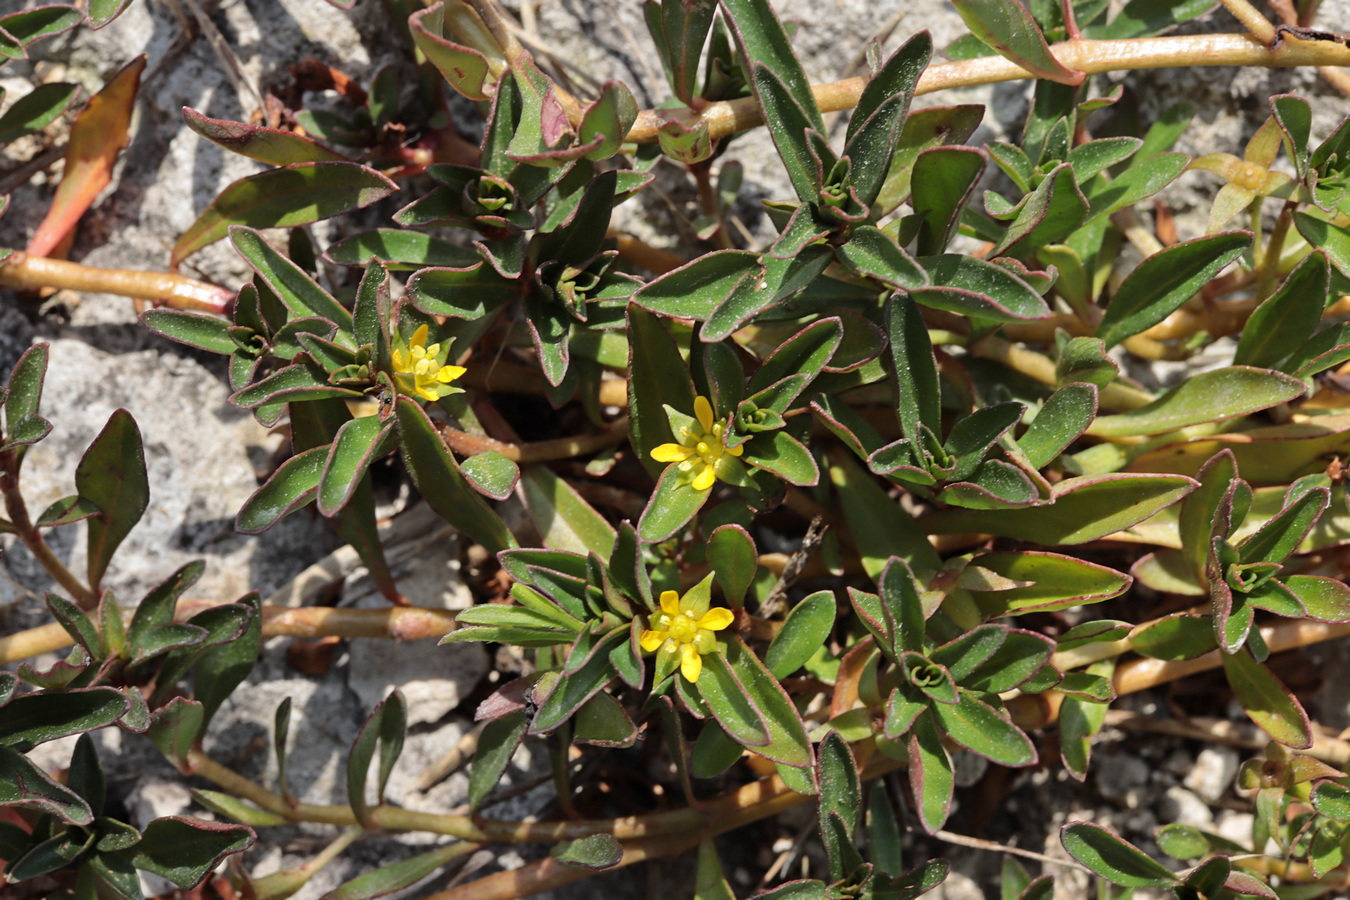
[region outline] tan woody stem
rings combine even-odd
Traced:
[[[20,290],[54,288],[96,293],[107,293],[153,301],[177,309],[224,313],[236,295],[224,288],[176,274],[123,269],[107,269],[61,260],[32,256],[22,252],[14,252],[0,263],[0,285]]]
[[[1072,40],[1054,44],[1051,51],[1066,68],[1092,74],[1139,69],[1208,66],[1246,66],[1273,67],[1350,65],[1350,48],[1335,42],[1288,39],[1275,52],[1268,49],[1269,43],[1242,34],[1214,34],[1115,40]],[[638,142],[655,142],[660,126],[673,119],[690,128],[705,121],[714,140],[764,124],[759,108],[752,98],[710,104],[700,112],[687,111],[677,114],[651,110],[642,111],[626,139]],[[1009,60],[995,56],[928,66],[918,83],[918,95],[946,89],[1034,78],[1033,74]],[[822,112],[841,111],[855,107],[867,80],[860,77],[815,86],[812,91]]]

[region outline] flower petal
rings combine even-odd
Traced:
[[[444,365],[436,374],[436,380],[443,383],[449,383],[464,375],[467,370],[463,367],[458,366]]]
[[[744,443],[731,447],[724,447],[725,452],[733,456],[738,457],[742,456],[744,449]]]
[[[698,628],[708,629],[712,631],[717,631],[727,628],[734,620],[734,614],[727,608],[717,607],[709,610],[697,623]]]
[[[692,480],[691,485],[694,490],[699,491],[706,491],[712,488],[716,480],[716,474],[712,466],[704,465],[698,473]]]
[[[643,650],[647,652],[652,652],[657,650],[669,635],[664,631],[645,629],[640,638],[640,645]]]
[[[671,590],[662,592],[660,599],[660,605],[663,612],[672,616],[676,616],[680,614],[680,600],[678,592]]]
[[[666,443],[656,447],[650,453],[650,457],[659,462],[681,462],[693,455],[695,451],[691,448],[676,443]]]
[[[713,427],[713,413],[711,405],[708,399],[701,395],[695,397],[694,407],[695,415],[705,434],[711,431]]]
[[[417,328],[409,341],[410,348],[415,347],[425,347],[426,340],[428,336],[429,330],[428,325],[424,324]]]
[[[692,683],[696,683],[701,673],[702,665],[702,658],[694,644],[683,644],[681,650],[681,672],[686,679]]]

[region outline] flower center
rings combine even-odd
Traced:
[[[680,615],[673,617],[667,628],[669,635],[679,643],[684,644],[693,642],[697,636],[698,628],[696,621],[686,613],[681,613]]]

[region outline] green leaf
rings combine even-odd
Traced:
[[[1208,853],[1210,845],[1203,832],[1192,826],[1172,822],[1159,828],[1155,835],[1155,840],[1161,850],[1173,859],[1184,860],[1200,859]]]
[[[546,546],[580,553],[593,552],[607,556],[614,545],[616,531],[574,488],[544,465],[528,465],[523,467],[521,480],[524,500],[533,521]]]
[[[1239,417],[1288,402],[1302,395],[1307,387],[1298,379],[1275,371],[1244,366],[1232,366],[1193,375],[1148,404],[1125,413],[1098,417],[1087,430],[1088,435],[1111,438],[1158,435],[1194,425]]]
[[[887,308],[887,326],[889,334],[889,348],[895,374],[897,411],[903,435],[912,442],[919,440],[922,425],[935,433],[941,433],[941,385],[930,338],[922,316],[913,299],[899,291],[891,300]]]
[[[858,767],[847,742],[835,730],[829,729],[820,743],[817,765],[820,788],[819,799],[819,809],[822,819],[827,812],[836,813],[841,819],[849,843],[854,842],[861,816],[861,785]],[[826,845],[828,851],[830,843],[827,839]]]
[[[1066,160],[1072,167],[1078,185],[1085,184],[1094,176],[1134,155],[1144,143],[1141,139],[1130,137],[1115,137],[1088,141],[1071,149]]]
[[[379,745],[379,764],[376,785],[376,803],[383,803],[386,784],[403,746],[407,725],[407,704],[403,696],[396,688],[388,697],[377,705],[359,731],[350,751],[347,769],[347,787],[349,803],[358,821],[367,822],[370,809],[364,793],[370,764]]]
[[[907,243],[916,238],[916,253],[925,256],[942,253],[956,231],[963,210],[968,203],[987,165],[987,154],[976,148],[947,146],[925,150],[918,155],[913,168],[910,201],[915,213],[902,224],[901,243]]]
[[[1095,384],[1072,383],[1060,388],[1044,402],[1027,430],[1016,442],[1031,466],[1039,471],[1048,465],[1089,427],[1095,417],[1097,409],[1098,394]]]
[[[769,744],[771,737],[764,716],[721,652],[704,656],[702,669],[696,686],[698,693],[728,736],[743,746],[758,750]],[[684,677],[677,673],[676,678]]]
[[[807,115],[809,125],[822,135],[826,132],[815,102],[811,84],[793,51],[788,37],[768,0],[722,0],[722,6],[741,53],[745,60],[744,71],[750,71],[755,63],[761,64],[781,81],[789,94]]]
[[[331,516],[337,513],[352,497],[359,483],[365,476],[371,464],[390,446],[395,422],[393,418],[383,420],[376,415],[349,419],[339,429],[326,459],[317,490],[318,510],[322,515]]]
[[[337,325],[340,333],[350,334],[353,324],[351,313],[324,290],[302,269],[275,249],[255,229],[239,226],[230,229],[230,239],[235,248],[257,271],[262,280],[285,305],[294,317],[318,316]]]
[[[471,485],[481,493],[490,498],[501,501],[508,499],[514,491],[520,477],[520,469],[516,463],[494,450],[487,450],[466,459],[460,464],[461,472]]]
[[[198,313],[167,309],[146,310],[141,316],[141,321],[149,330],[183,344],[207,351],[229,356],[238,349],[236,342],[229,336],[230,323],[219,317]]]
[[[1239,561],[1244,564],[1263,562],[1282,563],[1297,549],[1329,504],[1329,494],[1326,488],[1319,487],[1306,492],[1291,502],[1253,534],[1246,538],[1238,545]]]
[[[6,875],[8,881],[17,883],[45,875],[73,865],[76,861],[92,847],[97,836],[95,832],[82,829],[62,829],[51,837],[34,846],[20,857],[7,864]]]
[[[969,565],[993,572],[1002,578],[1021,584],[1014,587],[994,587],[985,595],[1008,613],[1035,611],[1051,611],[1098,602],[1118,596],[1130,587],[1132,580],[1129,576],[1104,566],[1064,555],[1039,551],[985,553],[975,557]],[[963,578],[958,582],[961,586],[978,591],[982,589]]]
[[[428,267],[472,267],[483,262],[477,253],[471,249],[431,235],[405,229],[379,228],[344,238],[330,245],[323,256],[335,264],[347,266],[363,266],[373,259],[393,269],[407,270]],[[411,291],[411,280],[408,286]]]
[[[75,470],[75,486],[80,496],[100,508],[100,514],[90,520],[88,527],[88,576],[91,588],[97,591],[107,567],[117,548],[142,516],[149,504],[149,487],[140,433],[132,416],[124,409],[115,410],[103,429],[86,450]]]
[[[400,395],[395,407],[398,424],[401,456],[414,482],[432,508],[449,523],[483,545],[492,553],[517,546],[515,538],[482,498],[465,480],[444,442],[426,414],[413,399]]]
[[[818,482],[820,473],[813,456],[807,447],[785,430],[776,430],[762,433],[749,445],[749,450],[744,455],[744,461],[774,474],[790,484],[801,486],[813,486]]]
[[[913,570],[935,570],[941,563],[916,521],[843,452],[831,452],[828,472],[831,484],[837,492],[849,531],[867,574],[875,580],[893,556],[906,561]]]
[[[1130,166],[1124,173],[1109,181],[1104,178],[1095,179],[1086,192],[1090,206],[1088,222],[1137,203],[1159,192],[1179,176],[1190,163],[1190,157],[1182,153],[1151,152],[1149,136],[1145,136],[1145,146],[1136,153]],[[1184,127],[1183,121],[1180,129],[1170,128],[1160,142],[1173,141]]]
[[[929,287],[910,290],[910,296],[917,302],[929,307],[999,322],[1015,322],[1048,317],[1050,311],[1045,301],[1029,283],[1002,266],[963,254],[943,254],[918,259],[919,264],[927,271],[931,283]]]
[[[48,4],[7,15],[0,19],[0,62],[5,58],[27,58],[26,47],[35,41],[67,31],[80,23],[82,17],[80,12],[75,6],[66,4]]]
[[[635,455],[653,476],[662,471],[662,465],[651,459],[651,452],[657,445],[676,441],[663,406],[668,405],[687,414],[693,411],[695,395],[692,382],[679,351],[659,317],[636,304],[630,303],[627,314],[629,343],[630,439]]]
[[[1214,8],[1214,0],[1129,0],[1113,17],[1109,24],[1094,26],[1084,30],[1085,35],[1094,39],[1130,39],[1156,35],[1204,14]]]
[[[122,13],[130,4],[132,0],[89,0],[88,13],[91,27],[98,29],[103,27]]]
[[[670,464],[663,471],[638,523],[638,534],[644,543],[654,543],[667,539],[688,523],[704,505],[712,490],[698,491],[693,488],[688,477],[680,471],[677,464]]]
[[[1108,348],[1159,323],[1193,296],[1226,266],[1241,255],[1251,243],[1252,235],[1248,232],[1224,232],[1175,244],[1151,255],[1135,268],[1116,291],[1097,329],[1097,336],[1104,340]]]
[[[714,529],[709,539],[707,549],[708,563],[715,573],[724,596],[733,609],[740,608],[744,603],[746,594],[755,579],[757,568],[757,555],[754,541],[743,527],[735,524],[727,524]]]
[[[755,752],[782,765],[797,768],[805,768],[814,765],[810,741],[800,714],[778,680],[765,665],[744,643],[739,637],[733,635],[727,639],[726,660],[739,681],[747,690],[763,717],[769,737],[768,744],[755,747]],[[704,657],[706,673],[708,662],[722,655],[711,654]]]
[[[242,852],[250,847],[255,839],[252,828],[205,821],[185,816],[156,818],[145,829],[139,842],[124,853],[136,868],[165,878],[181,889],[192,888],[205,878],[226,856]]]
[[[705,837],[699,843],[698,863],[695,878],[695,887],[694,900],[735,900],[735,896],[727,882],[713,840]],[[676,6],[680,4],[673,3],[669,5]]]
[[[748,279],[759,279],[763,270],[759,255],[751,251],[723,250],[705,254],[649,282],[632,295],[631,302],[644,309],[672,317],[704,320]]]
[[[919,32],[899,47],[866,84],[847,126],[844,155],[848,157],[853,191],[865,206],[870,206],[878,199],[889,173],[906,124],[906,119],[919,78],[932,57],[932,38],[927,32]]]
[[[0,718],[0,745],[24,753],[42,743],[104,727],[118,720],[128,709],[128,701],[120,691],[110,687],[87,688],[35,692],[14,697],[4,708],[4,716]]]
[[[356,163],[336,162],[317,162],[290,165],[243,178],[226,187],[174,244],[169,265],[175,267],[195,252],[225,237],[231,224],[259,228],[290,227],[307,224],[372,204],[392,194],[397,188],[394,182],[379,172]]]
[[[96,658],[100,656],[101,642],[97,628],[89,614],[70,601],[48,591],[45,596],[46,605],[62,627],[90,656]]]
[[[1240,649],[1234,653],[1222,653],[1221,658],[1230,686],[1249,717],[1273,739],[1296,749],[1311,747],[1312,738],[1308,716],[1293,693],[1262,664],[1257,662],[1246,650]]]
[[[1079,180],[1071,164],[1064,163],[1047,174],[1034,191],[1025,198],[1004,236],[990,253],[989,257],[1012,256],[1025,259],[1043,246],[1061,242],[1082,225],[1088,212],[1088,205],[1078,186]]]
[[[929,280],[927,274],[903,248],[887,233],[871,225],[861,225],[854,229],[849,241],[835,250],[839,260],[848,268],[860,274],[877,280],[888,286],[898,288],[916,288],[925,286]]]
[[[1166,887],[1179,883],[1179,879],[1167,869],[1124,840],[1091,823],[1071,822],[1061,828],[1061,842],[1072,857],[1090,870],[1113,884],[1129,888]]]
[[[954,778],[952,763],[930,714],[923,714],[916,720],[908,742],[909,778],[921,824],[930,835],[942,827],[949,813],[953,794]]]
[[[127,641],[131,656],[135,658],[142,655],[147,646],[147,641],[152,631],[159,627],[172,622],[178,600],[182,593],[198,581],[205,570],[205,563],[199,559],[183,566],[167,579],[147,593],[137,606],[127,631]]]
[[[1251,314],[1233,356],[1233,362],[1239,366],[1261,366],[1277,368],[1302,349],[1322,321],[1322,311],[1326,306],[1330,277],[1326,255],[1316,252],[1304,259],[1281,285]]]
[[[923,151],[942,146],[963,144],[974,132],[983,116],[983,108],[980,104],[949,107],[936,107],[912,111],[906,119],[881,192],[873,204],[873,212],[878,217],[893,210],[910,195],[914,162]]]
[[[197,658],[194,667],[194,697],[201,702],[203,710],[203,731],[220,706],[248,677],[262,649],[262,614],[260,597],[255,590],[230,607],[220,607],[221,621],[216,633],[232,634],[234,618],[228,615],[232,608],[242,606],[252,611],[246,626],[233,637],[217,643],[213,636],[207,638],[207,646]],[[190,623],[200,625],[205,616],[216,611],[209,610],[193,617]]]
[[[1142,655],[1153,658],[1170,660],[1191,659],[1213,650],[1216,646],[1214,631],[1210,617],[1178,614],[1169,616],[1141,626],[1130,637],[1130,647]]]
[[[1275,120],[1281,129],[1285,152],[1294,164],[1297,176],[1300,181],[1306,182],[1309,168],[1309,143],[1312,121],[1312,113],[1308,101],[1294,94],[1273,95],[1269,101]]]
[[[494,98],[493,88],[506,68],[506,61],[480,19],[469,7],[450,7],[452,22],[479,38],[475,47],[464,46],[447,39],[444,35],[446,8],[435,6],[412,13],[408,20],[409,30],[416,46],[441,73],[455,90],[472,100],[485,101]],[[479,50],[491,47],[490,56]]]
[[[235,529],[243,534],[259,534],[271,527],[284,516],[305,505],[314,499],[330,451],[328,446],[321,446],[299,453],[284,462],[242,505],[236,517]]]
[[[17,807],[51,815],[61,821],[79,825],[89,825],[94,817],[88,803],[71,789],[57,782],[43,770],[35,765],[19,752],[0,743],[0,808]]]
[[[1284,586],[1296,597],[1308,617],[1318,621],[1339,623],[1350,621],[1350,588],[1343,582],[1329,577],[1315,576],[1291,575],[1283,579]]]
[[[597,642],[589,641],[586,633],[579,638],[568,655],[563,669],[569,673],[558,679],[556,685],[539,707],[530,726],[530,733],[539,734],[553,731],[574,715],[581,706],[611,682],[617,673],[609,658],[614,647],[630,639],[630,629],[626,626],[612,630]]]
[[[364,873],[346,882],[324,895],[324,900],[370,900],[409,888],[438,870],[453,860],[465,854],[469,845],[463,842],[455,842]]]
[[[9,143],[19,138],[42,130],[64,112],[79,90],[79,85],[54,82],[38,86],[29,93],[12,104],[0,118],[0,145]]]
[[[1040,78],[1068,85],[1079,85],[1085,77],[1084,72],[1067,69],[1051,53],[1039,25],[1023,5],[1015,0],[954,0],[954,5],[972,34],[1003,56]]]
[[[815,159],[813,147],[807,136],[808,131],[814,127],[819,133],[820,128],[803,104],[798,102],[782,79],[770,68],[762,64],[752,64],[754,90],[762,108],[765,122],[799,200],[805,205],[819,200],[824,178],[836,161],[832,153],[827,159]]]
[[[925,518],[923,527],[931,533],[984,532],[1049,545],[1085,543],[1131,527],[1180,499],[1194,488],[1196,482],[1184,476],[1160,474],[1086,476],[1066,479],[1052,486],[1050,503],[1036,507],[988,511],[955,509],[940,511]]]
[[[333,162],[351,162],[346,157],[306,137],[291,132],[254,125],[210,118],[188,107],[182,109],[184,123],[200,136],[232,152],[275,166],[283,166],[300,163]]]
[[[793,673],[824,647],[830,633],[833,629],[836,615],[836,603],[833,591],[822,590],[807,596],[794,606],[765,653],[764,663],[776,678],[782,679]]]
[[[1119,365],[1105,353],[1105,344],[1101,339],[1089,337],[1075,337],[1062,344],[1056,364],[1056,382],[1063,386],[1076,382],[1090,383],[1100,389],[1114,381],[1119,372]]]
[[[181,771],[188,772],[188,754],[194,747],[203,730],[203,712],[201,703],[178,696],[152,712],[149,733],[151,741],[164,756]]]
[[[1324,329],[1316,334],[1286,360],[1281,368],[1300,378],[1308,378],[1350,360],[1350,323],[1339,323]]]
[[[601,870],[618,865],[623,857],[623,846],[611,835],[606,833],[599,833],[555,845],[550,851],[550,855],[565,867],[593,870]]]
[[[525,711],[515,711],[488,721],[481,733],[470,771],[468,801],[470,810],[474,811],[498,784],[525,733],[528,723]]]

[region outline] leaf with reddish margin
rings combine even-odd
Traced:
[[[240,224],[260,228],[304,225],[375,203],[397,190],[397,184],[374,169],[348,162],[313,162],[289,165],[240,179],[227,186],[174,244],[169,265],[174,268],[195,252],[225,237],[230,225]]]
[[[46,216],[27,247],[27,252],[35,256],[64,258],[73,239],[76,225],[103,189],[111,183],[112,170],[122,149],[127,143],[130,120],[146,59],[144,53],[123,67],[87,104],[75,119],[65,157],[65,166],[61,182]]]
[[[350,162],[348,158],[306,137],[285,131],[247,124],[210,118],[189,107],[183,107],[182,112],[185,123],[200,136],[234,153],[276,166],[310,162]]]
[[[1078,85],[1085,79],[1085,72],[1068,69],[1053,56],[1037,23],[1028,10],[1017,0],[953,0],[957,10],[968,27],[977,38],[1000,54],[1038,77],[1068,85]]]

